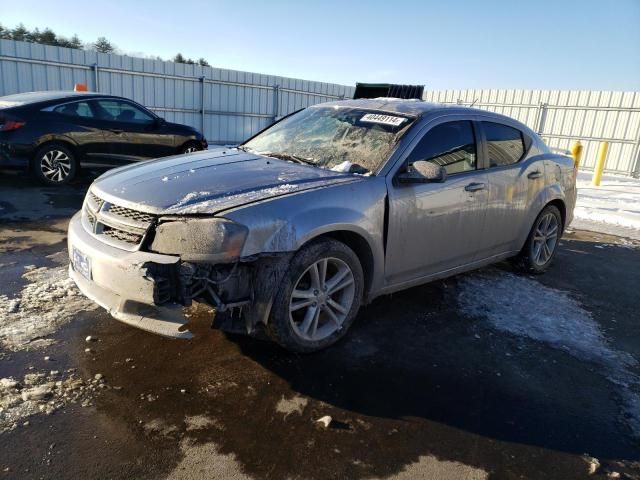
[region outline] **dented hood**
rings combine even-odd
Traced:
[[[154,214],[212,214],[249,203],[283,195],[288,195],[337,183],[360,181],[361,177],[257,155],[234,149],[218,149],[148,161],[111,170],[97,179],[91,188],[94,193],[111,203]]]

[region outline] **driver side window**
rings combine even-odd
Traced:
[[[444,167],[448,175],[475,170],[477,166],[477,151],[472,121],[454,121],[438,125],[427,132],[409,155],[408,164],[421,160],[427,161]]]

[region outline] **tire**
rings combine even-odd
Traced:
[[[58,186],[68,184],[76,175],[78,169],[77,160],[73,152],[65,145],[58,143],[49,143],[40,148],[33,157],[31,165],[31,171],[40,182],[48,186]]]
[[[362,268],[357,256],[347,245],[332,239],[321,239],[302,248],[293,258],[274,299],[267,328],[267,332],[271,338],[287,350],[300,353],[310,353],[326,348],[335,343],[343,337],[353,322],[361,304],[364,287],[364,278]],[[318,271],[317,282],[314,281],[314,271]]]
[[[180,149],[180,154],[186,154],[193,153],[197,151],[201,151],[202,149],[201,145],[200,145],[196,142],[187,142],[187,143],[183,145]]]
[[[548,205],[541,212],[536,219],[527,238],[524,246],[518,256],[513,259],[513,263],[516,268],[526,273],[540,274],[545,272],[549,268],[556,253],[558,244],[563,230],[562,218],[559,209],[552,205]],[[542,240],[544,236],[547,240]]]

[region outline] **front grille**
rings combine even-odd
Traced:
[[[123,230],[105,225],[103,228],[102,233],[107,236],[113,239],[133,245],[137,245],[141,243],[143,236],[138,234],[133,233]]]
[[[86,211],[87,218],[93,230],[94,227],[95,229],[96,219],[96,218],[87,208]]]
[[[109,213],[116,216],[133,220],[137,222],[146,223],[152,223],[155,218],[153,215],[127,208],[112,204],[110,204],[108,208]]]
[[[91,191],[86,196],[83,224],[86,230],[104,242],[123,249],[131,251],[136,250],[141,244],[147,232],[154,224],[156,216],[107,202]]]
[[[102,206],[104,202],[104,201],[92,192],[90,191],[87,196],[88,203],[90,204],[90,208],[94,211],[99,211]]]

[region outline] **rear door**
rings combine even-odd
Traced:
[[[523,230],[528,230],[531,226],[525,224],[532,203],[544,187],[544,163],[536,158],[528,158],[526,154],[531,144],[531,139],[523,132],[514,126],[494,121],[480,121],[479,124],[483,141],[484,152],[487,158],[487,174],[489,183],[488,204],[483,242],[486,247],[481,253],[483,258],[519,249],[522,245],[517,245],[517,239],[521,238]]]
[[[55,125],[54,129],[57,133],[73,139],[78,147],[82,161],[104,161],[109,152],[109,148],[102,129],[100,120],[96,118],[95,113],[91,107],[90,101],[73,101],[49,107],[42,112],[46,115],[50,115]]]
[[[472,120],[455,120],[434,122],[412,148],[398,170],[387,181],[389,200],[389,216],[385,273],[388,285],[408,282],[470,263],[475,259],[479,250],[487,204],[488,192],[487,177],[479,162],[477,135]],[[399,184],[392,177],[406,169],[406,165],[418,160],[425,160],[444,166],[449,175],[444,183]]]
[[[118,99],[100,99],[94,101],[94,107],[102,123],[106,138],[110,146],[110,153],[115,160],[126,161],[134,161],[147,158],[154,158],[169,155],[175,152],[175,137],[171,134],[165,134],[162,130],[154,115],[134,103]]]

